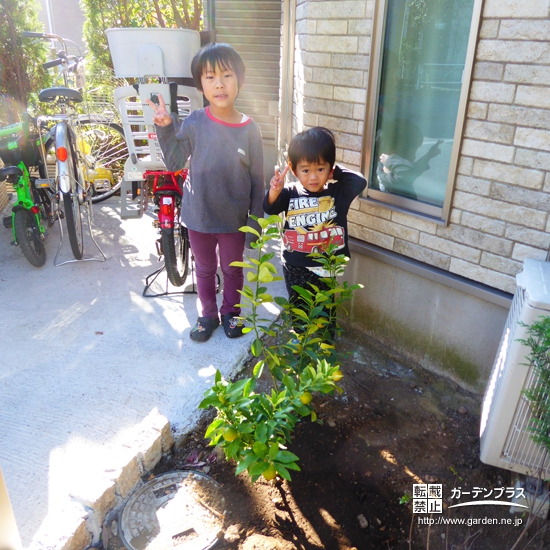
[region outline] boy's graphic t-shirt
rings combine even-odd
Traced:
[[[314,193],[309,192],[300,183],[293,183],[285,186],[277,200],[271,205],[267,204],[268,193],[264,199],[264,210],[268,215],[285,213],[285,223],[283,235],[283,261],[295,266],[312,267],[319,267],[319,263],[307,255],[312,253],[323,252],[330,243],[337,245],[336,253],[349,256],[347,229],[347,215],[351,202],[366,188],[366,180],[361,174],[336,166],[333,183],[328,183],[322,191]]]
[[[330,243],[336,245],[338,251],[345,246],[344,228],[335,224],[337,213],[335,205],[335,198],[331,196],[310,196],[289,198],[289,205],[286,217],[287,222],[283,235],[283,246],[289,251],[301,252],[306,254],[324,251]]]

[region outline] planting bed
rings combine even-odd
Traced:
[[[208,473],[222,486],[225,502],[225,520],[222,535],[215,548],[222,550],[318,550],[420,549],[441,550],[462,549],[497,550],[510,549],[521,534],[527,515],[511,514],[508,506],[490,505],[448,508],[454,504],[472,500],[474,487],[480,499],[491,490],[505,498],[512,483],[508,473],[480,463],[478,436],[480,397],[462,390],[454,383],[431,374],[383,349],[359,332],[349,329],[338,342],[344,393],[336,396],[314,396],[313,402],[322,424],[303,421],[297,425],[290,450],[300,457],[301,472],[292,472],[293,482],[278,480],[268,482],[261,478],[253,485],[245,474],[235,477],[233,464],[226,462],[222,455],[206,445],[203,434],[213,414],[207,414],[198,428],[186,438],[178,451],[158,465],[156,475],[168,471],[191,468]],[[413,484],[441,484],[443,513],[429,515],[412,515],[412,503],[399,503],[413,494]],[[516,547],[523,548],[534,537],[528,548],[550,548],[550,536],[545,530],[547,522],[538,521]],[[110,535],[108,545],[109,550],[119,550],[122,546],[119,537]],[[463,521],[462,525],[442,525],[447,519]],[[425,521],[430,517],[436,521],[431,527]],[[105,525],[110,534],[112,525]],[[464,494],[458,499],[458,489]]]

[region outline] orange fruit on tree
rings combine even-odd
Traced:
[[[273,464],[269,464],[268,468],[262,474],[265,479],[269,481],[274,479],[276,477],[277,473],[274,465]]]
[[[312,400],[312,395],[308,390],[300,395],[300,399],[301,401],[304,405],[308,405]]]
[[[230,442],[234,441],[238,436],[238,432],[235,428],[231,427],[229,427],[225,429],[223,433],[223,437],[225,441]]]

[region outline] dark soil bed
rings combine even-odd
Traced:
[[[457,385],[394,356],[361,333],[348,329],[339,342],[344,393],[336,396],[314,396],[314,404],[321,423],[303,422],[298,424],[290,450],[300,457],[301,472],[293,472],[293,482],[259,480],[252,485],[246,475],[234,476],[234,465],[225,461],[222,455],[207,445],[203,435],[213,414],[206,415],[198,428],[185,439],[174,454],[159,464],[154,474],[186,468],[205,471],[222,485],[226,504],[224,532],[215,548],[221,550],[299,550],[443,549],[509,550],[521,534],[528,515],[511,513],[509,506],[487,505],[448,509],[450,505],[472,500],[473,494],[501,493],[503,500],[513,483],[508,472],[482,464],[479,459],[479,427],[480,397],[460,389]],[[441,484],[443,513],[412,515],[412,503],[399,503],[413,493],[413,484]],[[537,520],[516,548],[550,548],[550,537],[546,530],[548,522]],[[111,536],[109,550],[120,548],[120,540]],[[445,519],[463,520],[463,525],[442,525]],[[459,487],[462,493],[471,492],[470,497],[457,498]],[[431,517],[435,525],[426,524]]]

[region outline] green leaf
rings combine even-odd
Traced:
[[[253,376],[257,378],[259,378],[261,375],[265,364],[264,360],[261,360],[254,366],[253,371]]]
[[[247,397],[249,396],[254,389],[256,381],[254,378],[252,378],[248,380],[248,382],[243,389],[243,395]]]
[[[267,445],[266,445],[260,441],[255,441],[255,442],[252,447],[253,450],[255,454],[259,457],[263,458],[267,455],[268,449]]]
[[[311,291],[307,290],[302,287],[298,285],[296,285],[292,286],[293,291],[294,290],[303,298],[307,300],[310,300],[313,295]]]
[[[226,453],[226,456],[230,456],[232,458],[236,458],[238,455],[242,443],[239,437],[237,439],[233,441],[226,446],[225,445],[224,449]]]
[[[236,467],[235,474],[236,476],[243,472],[245,470],[249,468],[249,466],[253,464],[259,458],[254,454],[252,453],[248,455],[244,459],[238,462]]]
[[[243,291],[242,289],[241,294],[247,298],[253,298],[254,296],[254,294],[251,288],[247,286],[244,286]]]
[[[260,237],[260,233],[255,229],[249,226],[243,226],[239,228],[239,231],[246,233],[251,233],[257,236],[258,237]]]
[[[230,263],[230,266],[237,267],[248,268],[252,268],[252,266],[249,262],[235,261]]]
[[[257,477],[259,477],[269,466],[270,465],[266,462],[262,461],[263,462],[258,462],[250,471],[249,469],[249,473],[252,478]]]
[[[271,253],[266,253],[261,256],[260,261],[261,262],[267,262],[272,259],[275,255],[275,252],[269,252]]]
[[[294,392],[296,388],[296,384],[294,380],[289,376],[285,376],[282,381],[285,386],[292,392]]]
[[[299,460],[299,457],[290,451],[282,450],[283,451],[279,451],[275,459],[276,461],[281,462],[287,464],[285,463],[295,462]]]
[[[243,390],[246,385],[249,381],[249,379],[248,378],[244,378],[228,385],[226,395],[234,397],[237,394],[242,393]]]
[[[269,217],[265,218],[268,221],[269,225],[283,224],[283,219],[281,216],[277,215],[270,215]]]
[[[256,427],[255,434],[255,439],[260,442],[265,444],[268,438],[268,428],[266,424],[262,423]]]
[[[258,278],[259,281],[263,283],[268,283],[272,281],[273,280],[273,276],[269,269],[265,266],[262,266],[259,271]]]
[[[272,461],[274,460],[279,452],[279,445],[276,441],[270,445],[269,449],[268,458]]]
[[[253,342],[251,346],[251,351],[254,356],[257,357],[261,354],[262,348],[262,342],[257,337]]]
[[[275,468],[279,475],[284,479],[288,481],[291,481],[291,477],[286,467],[281,464],[277,463],[274,463]]]
[[[310,412],[311,409],[306,406],[301,406],[303,407],[297,407],[296,406],[295,411],[302,416],[309,416]]]
[[[205,433],[205,438],[209,438],[214,431],[226,423],[225,422],[224,420],[218,418],[211,422],[207,429]]]
[[[267,349],[266,352],[267,355],[272,362],[276,365],[280,365],[280,359],[278,355],[278,354],[272,352],[271,350]]]
[[[221,405],[219,398],[216,394],[214,394],[207,397],[201,401],[198,407],[200,409],[207,409],[211,406],[217,407],[215,406]]]
[[[296,308],[292,308],[292,314],[293,312],[296,316],[300,317],[305,320],[308,320],[308,316],[307,315],[302,309]]]

